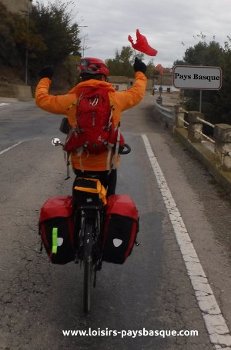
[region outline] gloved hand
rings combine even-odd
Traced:
[[[52,66],[47,66],[43,68],[39,73],[39,75],[40,79],[45,78],[47,78],[52,79],[54,71]]]
[[[140,71],[144,73],[145,74],[147,68],[146,64],[142,62],[139,58],[136,57],[135,60],[133,67],[135,72]]]

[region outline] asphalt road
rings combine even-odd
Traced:
[[[65,166],[61,150],[51,146],[51,138],[55,136],[62,137],[58,129],[61,118],[41,111],[31,102],[3,101],[7,104],[0,104],[0,223],[0,350],[7,350],[82,350],[147,349],[184,350],[231,349],[231,342],[229,332],[231,324],[231,265],[230,256],[231,240],[230,229],[231,225],[230,202],[202,165],[195,160],[172,136],[170,131],[161,124],[153,106],[152,96],[147,95],[144,101],[137,107],[124,113],[123,129],[127,142],[132,146],[132,153],[122,158],[118,179],[117,193],[129,193],[136,202],[140,212],[140,246],[134,248],[133,253],[122,267],[105,262],[98,276],[96,288],[93,292],[93,304],[91,314],[86,317],[82,311],[82,272],[78,266],[71,263],[64,266],[51,266],[45,253],[39,254],[38,220],[40,207],[49,196],[71,194],[72,180],[65,181]],[[198,336],[164,336],[165,331],[198,330]],[[64,335],[64,331],[72,330],[87,332],[88,336]],[[154,331],[161,331],[158,336],[153,336]]]

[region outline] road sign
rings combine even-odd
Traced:
[[[185,89],[213,90],[219,90],[222,85],[222,72],[220,67],[208,66],[202,66],[180,65],[176,65],[173,69],[173,84],[176,88]]]

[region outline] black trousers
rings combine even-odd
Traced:
[[[117,179],[117,170],[115,169],[111,170],[110,172],[106,171],[83,171],[75,169],[74,168],[74,172],[76,176],[76,178],[81,177],[89,177],[89,178],[93,177],[99,179],[102,184],[107,190],[107,196],[109,196],[113,194],[115,194]],[[74,188],[76,180],[75,180],[73,184],[73,188]]]

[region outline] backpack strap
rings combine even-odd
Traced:
[[[110,105],[110,114],[107,125],[104,127],[108,130],[110,130],[110,129],[113,125],[112,119],[113,117],[113,105]]]
[[[111,158],[111,164],[110,171],[117,168],[117,166],[115,165],[117,165],[119,153],[120,143],[121,135],[120,124],[119,122],[117,129],[117,137],[115,145],[112,145],[114,146],[114,150],[113,155]],[[112,151],[112,147],[111,148],[111,153]]]
[[[70,177],[70,154],[72,153],[68,152],[65,151],[64,154],[64,156],[66,164],[66,175],[67,175],[65,179],[66,180],[68,180]]]

